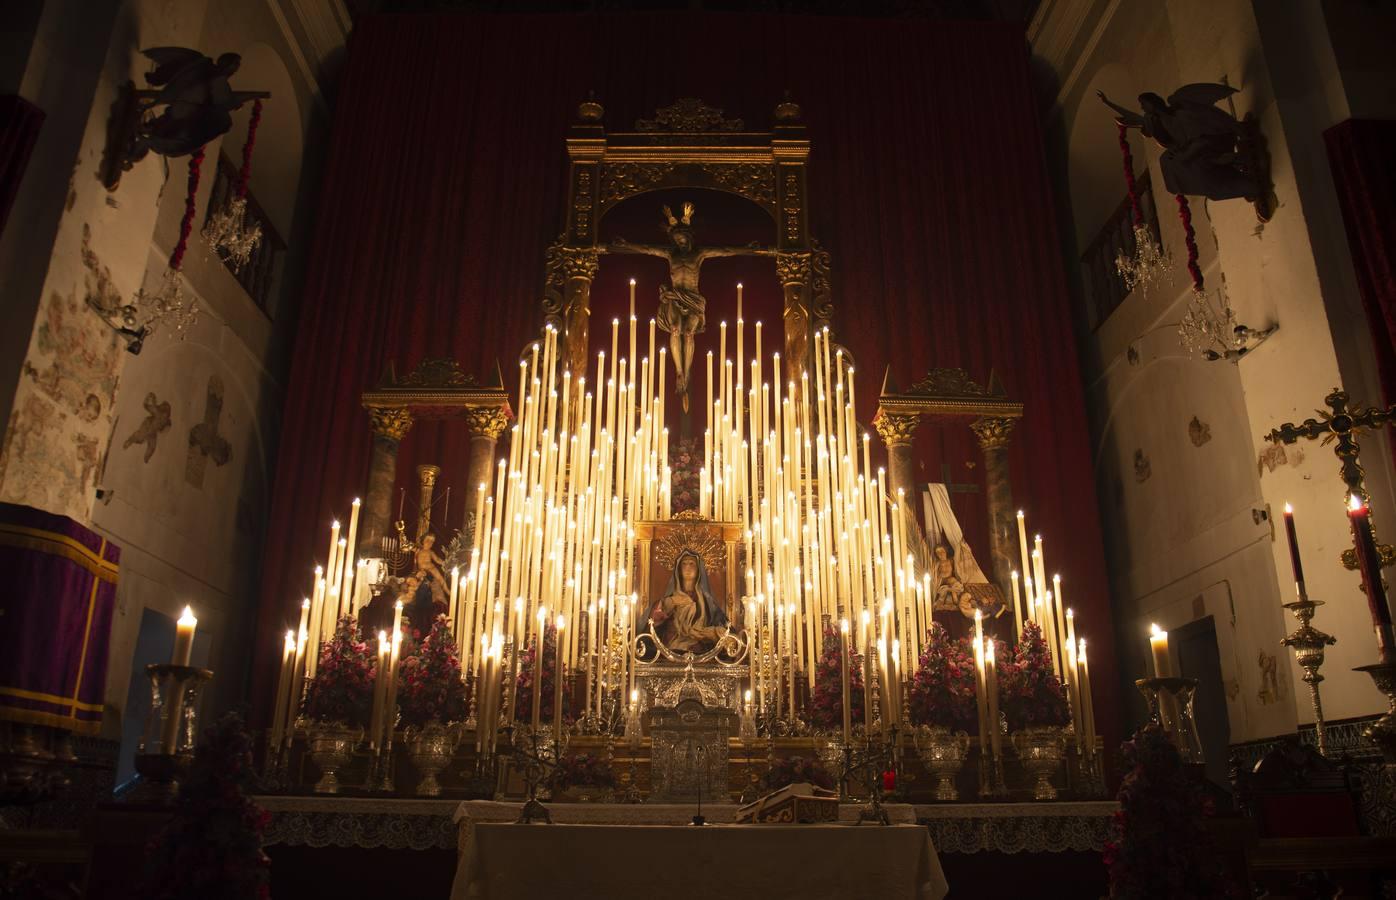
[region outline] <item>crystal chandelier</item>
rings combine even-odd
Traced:
[[[1133,226],[1134,249],[1132,254],[1127,254],[1123,248],[1118,253],[1115,262],[1117,272],[1123,279],[1127,290],[1132,291],[1137,288],[1146,296],[1151,286],[1165,278],[1171,268],[1172,263],[1171,256],[1154,237],[1150,227],[1139,222]]]
[[[233,197],[223,209],[210,216],[202,232],[205,242],[228,263],[234,273],[239,272],[250,260],[252,254],[261,241],[262,231],[259,223],[247,221],[247,201],[245,197]]]
[[[1226,360],[1235,362],[1255,348],[1277,330],[1278,325],[1259,331],[1237,322],[1234,312],[1219,292],[1216,303],[1204,290],[1194,288],[1186,312],[1179,324],[1178,331],[1182,348],[1191,355],[1210,361]]]
[[[138,316],[142,311],[144,321],[138,329],[142,338],[151,335],[162,325],[168,325],[182,340],[197,321],[198,312],[197,299],[185,293],[180,271],[169,268],[164,274],[159,290],[152,293],[139,289],[132,300]]]

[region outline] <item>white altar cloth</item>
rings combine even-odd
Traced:
[[[715,894],[734,898],[817,897],[941,900],[949,889],[926,828],[914,824],[914,811],[907,805],[887,806],[893,827],[844,824],[856,819],[860,806],[844,805],[839,825],[731,825],[737,804],[704,805],[703,813],[710,825],[700,828],[689,825],[696,807],[689,804],[547,804],[555,824],[514,825],[522,805],[469,800],[456,810],[460,834],[458,866],[452,893],[454,900],[546,897],[617,900],[663,896],[667,900],[710,900]]]

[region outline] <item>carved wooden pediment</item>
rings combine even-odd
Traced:
[[[908,395],[921,395],[935,397],[1002,397],[1006,396],[1001,386],[996,387],[992,379],[989,390],[975,382],[963,368],[938,368],[930,370],[926,376],[900,393]]]
[[[725,119],[722,109],[714,108],[695,98],[682,98],[669,106],[659,108],[652,119],[641,119],[636,122],[636,130],[642,132],[738,132],[743,130],[745,124],[739,119]]]

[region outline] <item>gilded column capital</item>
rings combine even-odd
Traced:
[[[1010,442],[1017,420],[1009,417],[985,417],[977,420],[971,424],[971,428],[977,437],[981,449],[988,450],[1006,447]]]
[[[414,419],[409,409],[403,408],[392,408],[370,407],[369,412],[371,430],[376,436],[380,436],[399,443],[411,429],[414,423]]]
[[[568,280],[579,278],[589,281],[593,280],[599,269],[599,254],[595,249],[563,248],[558,253],[557,264],[561,275]]]
[[[506,406],[493,406],[489,407],[474,407],[467,409],[463,415],[469,432],[473,436],[481,436],[497,441],[507,427],[510,417],[510,412]]]
[[[811,271],[811,254],[807,251],[796,251],[792,252],[776,252],[775,260],[778,277],[782,285],[795,284],[805,284],[809,282]]]
[[[919,415],[890,414],[880,410],[873,420],[873,424],[887,448],[911,445],[915,432],[920,420]]]
[[[417,471],[421,487],[426,488],[431,488],[435,486],[440,470],[439,466],[428,464],[417,465]]]

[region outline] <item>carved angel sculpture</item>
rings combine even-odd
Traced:
[[[1216,107],[1216,103],[1236,93],[1236,89],[1224,84],[1194,83],[1181,86],[1165,100],[1154,92],[1139,94],[1140,113],[1114,103],[1100,90],[1096,95],[1117,114],[1116,121],[1126,127],[1137,128],[1164,148],[1160,163],[1166,187],[1170,193],[1201,196],[1216,200],[1240,198],[1255,200],[1262,189],[1255,174],[1246,170],[1238,152],[1238,142],[1243,134],[1242,124],[1230,114]]]
[[[177,47],[155,47],[142,51],[157,67],[145,76],[147,82],[159,91],[145,103],[147,114],[162,106],[163,110],[157,115],[146,115],[140,129],[140,139],[145,147],[163,156],[174,157],[185,155],[228,131],[232,125],[231,112],[246,99],[230,88],[229,79],[240,67],[240,55],[226,52],[215,60],[193,49]]]

